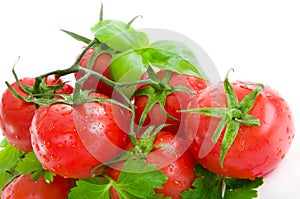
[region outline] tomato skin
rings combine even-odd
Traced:
[[[220,175],[238,178],[247,178],[252,179],[256,177],[261,177],[274,170],[284,157],[288,151],[294,136],[294,125],[292,115],[289,106],[280,95],[269,87],[265,85],[265,89],[258,95],[254,107],[250,110],[249,114],[261,120],[259,127],[253,127],[241,125],[237,136],[226,154],[222,169],[219,162],[221,141],[225,130],[222,133],[216,144],[206,156],[202,157],[200,150],[202,146],[209,147],[208,145],[204,146],[203,142],[208,133],[209,128],[215,129],[217,125],[211,117],[207,116],[189,113],[186,118],[186,126],[185,130],[188,141],[192,141],[190,149],[199,163],[209,170]],[[225,107],[226,102],[223,84],[218,84],[197,95],[195,99],[189,104],[188,109],[203,107]],[[231,84],[237,95],[239,101],[256,87],[246,82],[237,81]]]
[[[166,197],[170,197],[173,199],[180,199],[180,194],[187,189],[192,188],[192,184],[196,176],[194,171],[194,167],[196,162],[192,154],[188,149],[187,143],[181,138],[169,132],[161,131],[157,136],[154,145],[161,144],[166,144],[174,150],[175,154],[164,148],[158,147],[154,148],[151,153],[149,153],[146,159],[147,164],[156,164],[158,169],[160,169],[168,178],[167,182],[162,185],[164,186],[160,189],[155,189],[156,194],[162,194]],[[117,181],[120,174],[120,170],[123,168],[124,162],[121,162],[107,169],[106,172],[113,180]],[[110,191],[112,199],[118,199],[119,197],[117,193],[113,187]],[[130,143],[129,148],[133,146]]]
[[[35,181],[31,179],[31,174],[25,174],[27,175],[22,175],[16,178],[9,184],[3,189],[1,196],[2,199],[31,199],[35,198],[42,199],[66,199],[68,195],[72,183],[72,179],[63,178],[59,176],[55,176],[53,182],[49,184],[45,182],[43,176]]]
[[[176,134],[182,127],[183,130],[184,122],[184,114],[177,111],[186,109],[189,102],[193,99],[194,95],[186,92],[180,91],[174,91],[173,93],[167,96],[166,103],[164,107],[167,113],[177,119],[177,121],[171,118],[167,118],[163,113],[161,109],[157,103],[150,111],[145,121],[144,125],[148,125],[150,124],[156,126],[166,123],[171,125],[164,128],[165,131],[168,131]],[[187,88],[196,93],[201,92],[207,86],[207,82],[203,79],[192,76],[180,74],[173,72],[172,73],[168,83],[171,86],[182,86]],[[136,123],[138,123],[146,105],[148,100],[148,96],[143,95],[135,97],[136,113]],[[166,71],[161,71],[157,72],[157,76],[162,79]],[[146,87],[140,87],[140,90]]]
[[[90,177],[90,171],[96,166],[110,160],[121,152],[128,142],[128,135],[119,129],[113,119],[111,104],[107,102],[102,103],[94,102],[90,102],[76,106],[72,106],[64,104],[54,104],[47,106],[42,106],[37,110],[32,122],[31,131],[31,138],[34,152],[44,168],[54,173],[65,177],[78,178],[83,178]],[[94,94],[100,98],[109,98],[102,94]],[[106,151],[109,147],[110,151]]]
[[[34,104],[25,102],[18,99],[14,97],[13,93],[8,89],[6,89],[2,96],[1,106],[0,111],[0,123],[3,134],[8,141],[9,141],[11,145],[16,147],[21,150],[28,152],[32,150],[30,139],[30,134],[29,129],[33,115],[34,115],[35,109]],[[33,86],[34,82],[34,78],[25,78],[20,80],[20,84],[28,86]],[[27,95],[18,85],[15,81],[11,86],[23,97],[26,97]]]
[[[11,145],[23,151],[28,152],[32,150],[29,128],[33,117],[35,112],[35,107],[33,103],[28,103],[17,99],[9,89],[6,89],[2,96],[0,111],[0,124],[2,131],[4,135]],[[56,86],[62,83],[61,79],[51,77],[47,77],[46,82],[47,85]],[[71,85],[65,84],[63,88],[57,91],[56,93],[61,94],[70,94],[73,92],[73,88]],[[22,85],[33,86],[35,79],[33,78],[27,77],[19,80]],[[11,86],[12,86],[19,95],[25,98],[27,95],[18,85],[15,81]]]
[[[194,171],[194,167],[196,162],[192,154],[188,149],[188,144],[184,140],[177,136],[171,133],[167,132],[160,132],[157,136],[154,145],[161,144],[166,144],[170,146],[174,150],[175,154],[171,153],[171,152],[164,148],[155,148],[147,157],[147,164],[156,164],[157,168],[161,168],[162,171],[168,178],[167,182],[163,184],[163,188],[154,190],[157,194],[162,194],[166,197],[170,197],[173,199],[180,199],[180,194],[187,189],[192,188],[192,184],[196,176]]]
[[[102,53],[96,58],[94,63],[92,67],[92,70],[104,75],[106,78],[111,79],[109,74],[110,68],[109,66],[112,55],[108,53]],[[95,90],[100,93],[104,94],[110,97],[112,96],[113,90],[113,89],[94,77],[90,77],[83,83],[82,88],[82,90]],[[82,67],[87,68],[88,64],[89,61],[95,50],[94,48],[90,48],[84,55],[80,61],[79,65]],[[81,72],[79,72],[75,74],[76,81],[77,80],[84,76],[85,73]]]

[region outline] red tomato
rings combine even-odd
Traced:
[[[104,75],[106,77],[110,79],[110,73],[109,75],[110,66],[109,68],[111,58],[111,54],[107,53],[102,53],[96,58],[94,63],[92,67],[92,70]],[[113,90],[113,89],[94,77],[89,77],[83,84],[82,89],[85,90],[95,90],[100,93],[104,94],[110,97],[111,97]],[[79,64],[82,67],[87,68],[89,60],[90,60],[94,52],[94,48],[90,48],[85,54],[82,58]],[[77,80],[84,76],[85,73],[81,72],[79,72],[75,74],[76,81]]]
[[[31,179],[31,174],[23,175],[16,178],[3,189],[1,196],[2,199],[31,199],[35,198],[42,199],[66,199],[68,195],[72,183],[72,179],[63,178],[59,176],[55,176],[53,183],[46,183],[43,177],[40,178],[35,181]]]
[[[166,148],[158,147],[154,148],[147,156],[146,160],[148,164],[156,164],[158,169],[162,170],[162,171],[168,178],[167,182],[163,184],[163,188],[154,190],[158,194],[162,194],[166,197],[170,197],[173,199],[179,199],[182,192],[190,188],[192,188],[192,184],[196,176],[194,172],[195,160],[192,154],[188,149],[187,143],[181,138],[177,136],[172,133],[161,131],[157,136],[154,145],[161,144],[165,144],[169,146],[173,151],[174,149],[175,154],[171,152]],[[113,168],[109,168],[105,171],[115,180],[119,179],[118,178],[121,170],[116,168],[122,168],[123,163]],[[119,199],[118,195],[114,189],[111,189],[111,197],[115,199]]]
[[[104,163],[110,160],[121,152],[128,142],[128,135],[122,131],[114,121],[114,116],[112,112],[112,104],[107,102],[100,103],[98,102],[91,102],[76,106],[72,106],[59,103],[41,107],[37,110],[32,122],[31,131],[31,137],[34,152],[44,168],[54,173],[65,177],[80,178],[90,177],[90,173],[93,168],[101,163]],[[108,97],[102,94],[94,94],[95,97],[108,99]]]
[[[63,82],[63,80],[58,77],[54,77],[50,76],[52,77],[46,77],[46,84],[49,86],[58,86],[62,84]],[[64,84],[64,86],[59,90],[54,93],[59,94],[72,94],[74,89],[73,86],[72,86],[68,84]]]
[[[27,152],[32,150],[30,139],[29,127],[35,111],[34,103],[27,103],[16,98],[14,96],[11,91],[8,89],[3,93],[2,98],[0,112],[0,122],[3,134],[10,143],[11,145],[16,147],[22,150]],[[20,84],[28,86],[33,86],[34,82],[34,78],[25,78],[20,80]],[[15,82],[11,85],[22,97],[26,97],[27,95]]]
[[[157,104],[152,108],[148,114],[146,119],[144,125],[152,125],[157,126],[165,123],[173,125],[164,128],[165,131],[168,131],[173,133],[177,133],[179,129],[184,129],[184,122],[182,122],[184,117],[183,113],[178,112],[178,110],[182,110],[187,108],[187,104],[193,99],[194,95],[186,92],[180,91],[174,91],[173,93],[167,96],[165,105],[164,107],[167,113],[178,120],[175,120],[171,118],[167,118],[163,113],[159,105]],[[168,85],[173,86],[180,86],[185,87],[196,93],[200,92],[202,90],[207,87],[207,82],[203,79],[192,76],[179,74],[173,72],[169,80]],[[148,96],[142,95],[135,97],[136,113],[136,123],[138,123],[146,105],[148,100]],[[162,79],[166,71],[158,71],[157,76]],[[141,87],[138,89],[142,89],[146,87]]]
[[[29,128],[31,124],[31,121],[34,115],[35,111],[35,107],[33,103],[28,103],[17,99],[8,88],[3,94],[1,103],[0,112],[0,124],[2,131],[4,135],[11,145],[16,147],[21,150],[28,152],[32,150],[32,146],[31,145]],[[15,89],[17,93],[23,97],[27,97],[27,93],[20,88],[15,81],[11,86]],[[33,86],[35,79],[33,78],[25,78],[20,80],[20,84],[28,86]],[[73,87],[67,84],[65,84],[63,88],[56,93],[62,93],[69,94],[73,92]],[[59,79],[55,79],[51,77],[52,78],[47,78],[46,83],[48,85],[55,86],[60,84],[63,82]]]
[[[233,143],[226,154],[223,164],[223,168],[220,167],[220,151],[221,141],[224,134],[224,130],[215,145],[211,142],[211,137],[212,133],[216,128],[220,120],[207,116],[190,113],[186,115],[186,126],[185,130],[188,141],[193,141],[190,148],[197,160],[207,169],[220,175],[238,178],[252,178],[264,176],[276,168],[280,161],[282,160],[289,149],[294,136],[294,126],[290,109],[287,103],[280,97],[278,93],[273,90],[269,87],[265,86],[264,90],[259,94],[253,107],[248,113],[260,120],[260,126],[245,126],[241,124],[237,135]],[[195,99],[189,104],[188,108],[191,109],[205,107],[225,107],[226,101],[223,84],[218,84],[207,89],[203,92],[197,95]],[[231,84],[236,93],[239,101],[242,99],[256,87],[246,82],[237,81]]]

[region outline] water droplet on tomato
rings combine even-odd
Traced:
[[[169,172],[172,173],[176,172],[177,171],[175,167],[174,169],[174,165],[171,165],[169,168]]]
[[[45,118],[46,114],[47,116],[47,111],[45,111],[40,114],[40,118]]]
[[[62,160],[61,159],[61,157],[60,156],[56,156],[52,155],[50,156],[51,160],[58,161]]]
[[[48,140],[45,144],[46,148],[48,148],[48,150],[51,146],[51,142],[49,141]]]
[[[70,146],[74,148],[76,147],[76,144],[74,143]]]
[[[43,123],[41,122],[38,123],[38,128],[42,128],[43,127]]]
[[[70,108],[61,113],[62,116],[70,114],[73,112],[73,109]]]
[[[64,134],[73,134],[74,130],[75,129],[67,129],[62,132]]]
[[[242,152],[243,151],[245,150],[245,140],[241,140],[243,141],[240,141],[237,147],[237,150]]]
[[[289,134],[290,132],[290,130],[289,125],[286,129],[286,133]]]
[[[40,149],[38,145],[39,144],[35,144],[35,149],[38,151],[40,151]]]
[[[175,180],[174,182],[173,180],[173,184],[174,184],[176,188],[182,188],[182,182],[180,181]]]
[[[48,128],[49,132],[53,130],[55,128],[53,124],[54,123],[50,123],[49,127]]]
[[[43,158],[44,162],[48,163],[50,161],[49,158],[48,158],[45,156],[43,156]]]
[[[268,99],[272,101],[273,100],[273,96],[271,94],[267,93],[266,95]]]
[[[240,87],[241,88],[249,90],[253,90],[253,85],[242,83],[239,85]]]
[[[277,152],[277,156],[281,156],[282,154],[282,150],[280,150]]]

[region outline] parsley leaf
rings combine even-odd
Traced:
[[[17,164],[20,160],[21,155],[22,157],[23,152],[16,148],[10,145],[8,141],[4,139],[1,143],[0,146],[0,190],[13,179],[19,174],[14,170]],[[1,194],[1,190],[0,192]]]
[[[17,163],[18,163],[19,159],[22,154],[22,151],[10,145],[7,140],[3,140],[0,146],[4,148],[0,151],[0,172],[14,168]]]
[[[231,178],[223,177],[211,172],[204,168],[198,163],[195,167],[197,177],[193,183],[194,189],[187,190],[181,194],[182,199],[187,199],[191,198],[196,199],[241,199],[239,198],[248,199],[257,198],[257,192],[258,191],[254,190],[263,184],[263,178],[258,178],[254,180],[242,179]]]
[[[138,198],[148,198],[155,194],[154,188],[162,188],[162,183],[166,182],[167,178],[160,170],[156,170],[154,165],[146,165],[146,160],[136,159],[129,159],[124,165],[123,170],[120,174],[119,178],[117,182],[114,187],[119,195],[124,194],[124,192],[127,192],[134,196]]]
[[[195,189],[193,189],[186,191],[181,194],[182,198],[183,199],[187,199],[191,198],[196,199],[221,199],[222,197],[222,191],[223,181],[222,177],[218,176],[217,174],[210,172],[202,167],[200,164],[196,164],[195,169],[196,175],[198,176],[193,183],[193,187],[195,187]]]
[[[110,192],[109,192],[111,185],[110,183],[108,184],[101,185],[92,183],[84,180],[79,180],[77,181],[76,182],[76,187],[72,188],[68,198],[71,199],[110,199]]]
[[[104,174],[105,178],[80,179],[76,183],[77,186],[71,189],[71,191],[69,195],[69,199],[110,199],[110,188],[114,188],[118,194],[121,199],[141,199],[148,198],[157,199],[164,198],[160,195],[155,195],[154,188],[161,188],[164,183],[166,182],[167,178],[162,172],[161,170],[156,170],[154,165],[146,165],[146,161],[141,159],[128,159],[125,163],[123,168],[117,181],[112,180],[109,176],[105,175]]]
[[[261,178],[257,178],[256,180],[238,179],[231,178],[228,178],[224,179],[226,183],[226,191],[224,197],[224,199],[238,199],[242,198],[245,199],[249,199],[256,198],[257,196],[257,191],[253,189],[255,189],[262,185],[263,183],[263,179]]]
[[[20,172],[22,174],[30,174],[32,175],[32,179],[36,180],[37,179],[43,175],[46,182],[49,183],[53,182],[54,174],[51,173],[51,172],[44,169],[39,161],[36,157],[34,153],[35,152],[28,152],[23,159],[17,164],[16,171]]]

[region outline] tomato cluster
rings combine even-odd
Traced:
[[[17,79],[2,95],[0,111],[0,122],[3,135],[12,147],[20,151],[21,156],[16,160],[17,166],[6,169],[13,174],[2,189],[1,198],[29,198],[33,195],[39,198],[80,198],[83,187],[90,183],[91,189],[97,185],[104,198],[145,198],[145,194],[151,198],[182,198],[182,193],[196,189],[195,182],[199,175],[194,168],[197,163],[219,176],[253,180],[266,175],[276,168],[288,151],[294,135],[294,126],[291,111],[285,100],[276,92],[269,87],[249,82],[236,81],[230,83],[227,76],[224,82],[213,85],[191,67],[191,63],[178,55],[180,44],[165,41],[136,48],[136,51],[127,51],[122,42],[115,48],[116,42],[102,41],[102,35],[96,35],[97,39],[89,43],[72,67],[66,70],[55,71],[37,78],[29,78]],[[131,180],[125,177],[130,173],[128,169],[140,164],[129,164],[138,160],[145,163],[143,168],[136,168],[132,178],[141,179],[147,177],[146,182],[156,183],[149,192],[134,192],[135,187],[126,186],[120,182]],[[43,172],[32,180],[32,176],[37,170],[21,173],[17,162],[24,164],[27,154],[34,154]],[[60,77],[73,72],[77,83],[71,85],[63,81]],[[46,172],[56,176],[49,182],[42,177]],[[108,22],[103,27],[101,23],[95,26],[105,32]],[[135,33],[134,39],[139,36],[145,40],[144,35]],[[148,169],[152,164],[159,173]],[[153,176],[144,175],[143,169],[149,173],[153,172]],[[162,66],[153,71],[152,64]],[[112,21],[122,28],[121,23]],[[146,59],[150,64],[145,67]],[[134,45],[143,45],[139,43],[135,41]],[[128,72],[126,67],[132,67]],[[154,174],[160,178],[155,179]]]

